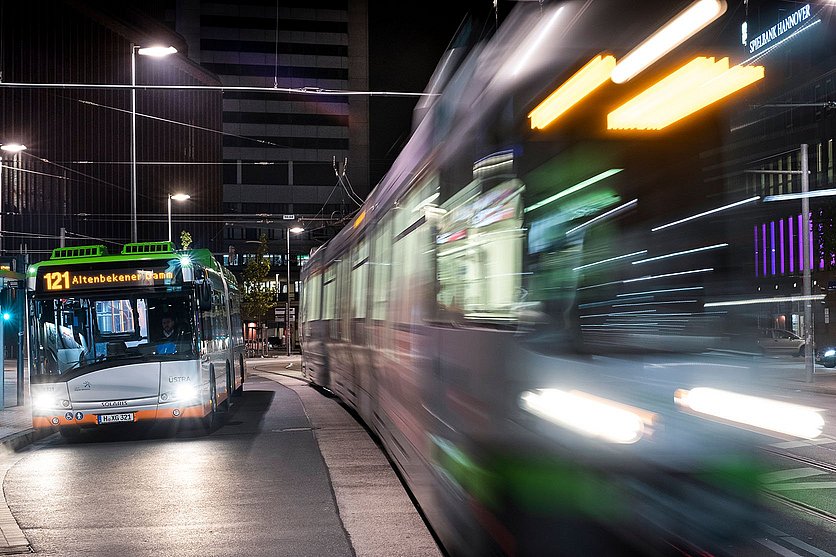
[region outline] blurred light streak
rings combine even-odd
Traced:
[[[417,204],[415,208],[413,208],[412,212],[416,212],[423,209],[434,201],[440,196],[440,192],[436,192]]]
[[[595,223],[614,215],[636,204],[638,200],[634,199],[607,212],[595,217],[584,223],[567,231],[564,235],[568,236]]]
[[[512,76],[516,76],[527,64],[534,52],[538,50],[541,44],[548,34],[556,22],[563,9],[563,5],[555,11],[555,12],[544,25],[538,34],[533,40],[525,52],[520,58],[518,63],[512,72]]]
[[[616,302],[623,301],[623,300],[614,299],[610,300],[595,302],[580,304],[578,306],[579,309],[583,309],[597,307],[612,305]],[[651,296],[645,296],[643,297],[635,298],[635,301],[651,300],[654,298]]]
[[[535,210],[556,200],[576,192],[622,171],[622,168],[613,168],[600,173],[574,185],[529,207],[524,208],[525,213]]]
[[[364,209],[358,216],[355,220],[353,224],[353,228],[356,229],[365,219],[366,215],[366,211]]]
[[[612,71],[616,64],[615,56],[600,54],[585,65],[560,86],[527,115],[531,120],[531,129],[543,129],[596,89],[609,80]]]
[[[690,254],[713,249],[717,249],[727,247],[728,243],[723,243],[677,252],[655,257],[632,262],[633,265],[655,261],[677,256]]]
[[[490,174],[490,172],[504,166],[512,165],[514,160],[514,154],[513,150],[505,150],[494,153],[474,162],[473,169],[474,176],[485,174]]]
[[[836,189],[827,189],[823,190],[817,190],[804,193],[795,193],[781,194],[766,196],[763,199],[764,202],[795,200],[806,198],[822,197],[827,196],[836,196]]]
[[[619,312],[610,313],[602,314],[594,314],[582,315],[578,317],[581,319],[587,318],[604,317],[613,317],[625,315],[633,315],[640,314],[655,313],[657,310],[642,310]]]
[[[595,266],[609,262],[615,261],[647,253],[647,249],[610,258],[596,262],[588,264],[573,268],[572,270],[575,271]]]
[[[737,66],[730,68],[728,57],[715,61],[715,57],[698,57],[649,87],[607,115],[607,129],[660,130],[745,87],[764,78],[764,66]]]
[[[712,272],[714,269],[710,267],[706,268],[670,273],[658,275],[646,276],[637,278],[624,280],[623,283],[627,283],[664,278],[670,277],[705,272]]]
[[[795,302],[804,301],[816,301],[824,299],[826,295],[822,294],[819,295],[801,296],[776,297],[747,299],[728,301],[706,302],[703,307],[710,307],[733,306],[758,304],[769,303]]]
[[[690,390],[680,389],[675,392],[674,401],[679,406],[699,414],[778,433],[809,439],[817,438],[822,432],[824,420],[818,410],[810,407],[705,387],[698,387]]]
[[[638,296],[660,293],[678,292],[687,291],[699,290],[703,290],[705,288],[702,286],[696,286],[694,287],[688,287],[647,291],[631,293],[627,293],[617,294],[617,297]]]
[[[555,424],[572,430],[583,435],[612,443],[627,444],[635,443],[646,433],[651,433],[651,427],[656,419],[656,414],[642,409],[633,407],[578,391],[567,392],[556,389],[541,389],[521,393],[520,404],[523,409]]]
[[[761,196],[755,196],[742,200],[720,207],[713,209],[688,217],[663,225],[650,229],[654,232],[693,220],[705,216],[748,203],[759,200]]]
[[[595,288],[605,286],[613,285],[617,284],[620,284],[624,281],[609,281],[611,282],[602,283],[594,285],[586,286],[577,288],[578,291]]]
[[[692,4],[656,31],[626,55],[616,66],[612,73],[612,81],[619,84],[628,81],[678,46],[725,13],[727,6],[725,0],[698,0]]]
[[[657,301],[634,303],[630,303],[614,304],[613,307],[631,307],[647,305],[675,304],[694,303],[698,302],[695,298],[690,300],[684,300],[662,301]]]

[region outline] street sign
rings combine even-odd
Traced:
[[[283,220],[295,220],[296,218],[294,214],[285,214],[282,216]]]

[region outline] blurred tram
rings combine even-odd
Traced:
[[[452,555],[539,555],[724,554],[755,536],[763,513],[754,448],[760,435],[815,436],[821,417],[803,408],[758,398],[752,360],[756,331],[741,299],[749,292],[751,225],[759,198],[725,187],[722,154],[726,112],[765,76],[761,66],[731,66],[718,47],[703,43],[724,20],[725,2],[520,2],[489,40],[449,51],[436,81],[440,94],[418,107],[413,135],[395,163],[343,231],[312,254],[303,272],[302,327],[303,371],[309,381],[333,391],[378,435],[446,551]],[[638,62],[630,56],[667,23],[679,21],[682,44]],[[692,35],[679,17],[702,17]]]

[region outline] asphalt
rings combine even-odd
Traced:
[[[248,373],[274,380],[295,391],[299,396],[316,435],[320,450],[326,463],[342,521],[349,534],[355,555],[359,557],[397,557],[401,556],[442,557],[436,543],[388,460],[363,427],[333,398],[324,396],[309,386],[301,373],[301,356],[271,355],[265,358],[247,358]],[[0,487],[5,481],[6,473],[21,457],[19,453],[36,441],[54,434],[57,430],[37,430],[33,428],[27,381],[25,385],[23,405],[17,405],[15,362],[6,362],[5,406],[0,413]],[[18,525],[0,490],[0,555],[31,553],[29,542]],[[393,545],[392,538],[381,533],[398,533],[399,542]]]
[[[15,362],[6,362],[4,407],[0,411],[0,481],[4,480],[6,471],[18,460],[14,454],[38,440],[53,434],[54,430],[35,430],[32,426],[31,410],[28,392],[28,380],[24,384],[24,403],[17,406]],[[326,399],[308,387],[302,376],[299,355],[273,355],[262,358],[247,359],[248,370],[252,373],[272,378],[295,390],[308,410],[308,405],[337,404],[331,399]],[[817,392],[836,395],[836,369],[830,370],[817,365],[812,380],[807,377],[802,360],[775,360],[776,366],[766,379],[772,386],[790,390]],[[340,456],[329,442],[327,429],[313,425],[322,431],[317,435],[323,455],[331,471],[335,491],[346,526],[350,528],[353,517],[352,508],[360,508],[356,493],[352,491],[352,480],[340,473]],[[0,555],[29,552],[28,542],[1,496],[0,499]],[[421,555],[438,555],[417,513],[407,512],[388,516],[394,522],[389,527],[416,531],[416,538],[422,540]],[[337,420],[342,422],[331,430],[344,437],[347,431],[356,437],[356,442],[372,443],[366,431],[357,423],[348,429],[347,424],[353,420],[347,412],[308,413],[313,421],[318,414],[325,421]],[[357,555],[386,555],[393,547],[380,547],[373,532],[366,534],[359,530],[351,536]],[[407,498],[392,471],[387,493],[391,497]],[[390,467],[378,454],[369,464],[379,478],[381,469]],[[411,508],[409,502],[403,499],[400,508]],[[369,449],[368,454],[380,453]]]

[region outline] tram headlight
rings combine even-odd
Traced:
[[[697,387],[689,390],[680,389],[675,392],[674,401],[680,408],[704,418],[717,420],[745,428],[753,428],[801,438],[814,439],[822,433],[824,420],[819,409],[775,400],[704,387]]]
[[[652,428],[657,416],[651,412],[578,391],[564,391],[556,389],[539,389],[525,392],[520,396],[520,406],[528,412],[585,436],[612,443],[625,444],[635,443],[652,432]]]

